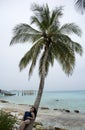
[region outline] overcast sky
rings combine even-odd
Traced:
[[[18,65],[20,60],[29,48],[31,44],[30,45],[26,43],[27,44],[17,44],[10,47],[10,45],[9,47],[10,41],[13,35],[12,31],[13,31],[14,26],[20,23],[26,23],[30,24],[30,17],[32,14],[31,8],[31,4],[34,2],[38,3],[42,5],[43,4],[48,3],[48,4],[51,10],[52,9],[57,6],[64,6],[63,14],[64,12],[64,14],[62,18],[60,19],[61,23],[62,24],[72,22],[76,23],[81,29],[83,33],[82,32],[82,37],[80,38],[74,35],[75,36],[71,36],[73,40],[77,41],[78,42],[82,45],[83,49],[83,51],[85,51],[85,14],[83,15],[80,14],[75,10],[74,5],[74,0],[0,0],[0,89],[7,89],[5,90],[14,89],[38,89],[39,83],[38,68],[36,67],[34,72],[30,80],[28,80],[28,71],[29,67],[28,67],[21,72],[20,71]],[[83,56],[81,57],[77,55],[76,58],[76,65],[72,76],[67,77],[62,70],[61,66],[56,62],[52,68],[50,68],[48,75],[46,79],[45,86],[45,90],[85,90],[85,53],[83,53]]]

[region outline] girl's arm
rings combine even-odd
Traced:
[[[28,119],[30,119],[34,120],[35,118],[35,116],[33,112],[31,113],[32,115],[32,117],[28,117]]]

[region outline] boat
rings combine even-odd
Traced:
[[[17,94],[13,93],[12,93],[8,91],[2,90],[0,90],[0,94],[3,94],[5,96],[13,96]]]
[[[9,93],[4,93],[5,96],[13,96],[17,94]]]

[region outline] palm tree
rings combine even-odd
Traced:
[[[41,99],[44,87],[45,79],[47,75],[49,70],[49,66],[54,64],[54,60],[57,60],[60,64],[63,70],[67,75],[71,75],[73,71],[75,64],[75,53],[82,55],[82,49],[81,45],[74,41],[69,37],[69,34],[73,33],[79,36],[81,36],[81,31],[79,27],[73,23],[68,24],[70,23],[65,24],[62,26],[60,26],[59,18],[63,15],[62,12],[62,7],[56,7],[54,10],[50,11],[48,6],[47,4],[42,6],[36,5],[38,4],[33,4],[32,6],[32,10],[34,14],[31,18],[31,24],[35,24],[36,25],[36,29],[31,26],[27,24],[20,24],[14,27],[14,35],[10,43],[10,45],[17,43],[22,43],[29,42],[29,40],[32,44],[32,46],[31,48],[22,58],[19,64],[20,70],[21,70],[27,67],[27,66],[31,61],[31,65],[29,71],[29,75],[30,77],[32,73],[34,68],[36,65],[37,61],[39,61],[39,71],[40,81],[39,88],[36,99],[34,105],[38,111],[39,106]]]
[[[75,4],[78,10],[81,11],[82,15],[83,14],[85,7],[85,0],[77,0]]]

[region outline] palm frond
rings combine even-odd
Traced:
[[[34,46],[35,46],[34,53],[33,51],[32,61],[29,71],[29,77],[30,77],[36,64],[37,60],[42,48],[43,48],[43,42],[44,44],[43,39],[40,39],[40,40],[36,42]]]
[[[85,8],[85,0],[78,0],[75,2],[75,6],[77,10],[77,11],[81,12],[83,15]]]
[[[43,14],[44,6],[45,5],[41,6],[39,5],[34,3],[31,8],[34,14],[34,17],[35,15],[37,19],[41,22],[43,21],[42,14]]]
[[[74,66],[75,66],[75,58],[74,51],[70,48],[68,47],[70,46],[64,45],[66,44],[59,42],[61,41],[57,41],[57,43],[54,43],[53,48],[52,47],[54,55],[56,59],[60,64],[62,67],[62,68],[67,75],[68,75],[72,74]]]
[[[31,62],[34,50],[34,47],[32,47],[22,58],[19,64],[20,72],[22,70]]]
[[[33,3],[31,7],[31,9],[34,13],[37,12],[42,12],[43,10],[43,6],[41,6],[35,3]]]
[[[39,75],[40,77],[43,72],[43,63],[45,55],[45,51],[44,51],[40,59],[39,66]]]
[[[60,39],[58,40],[69,46],[69,48],[70,48],[75,52],[79,54],[81,57],[83,53],[83,51],[82,46],[78,43],[73,41],[70,37],[67,36],[69,35],[61,34],[57,34],[57,36],[58,38],[56,39]]]
[[[49,65],[48,67],[49,63],[48,60],[48,56],[49,48],[46,48],[45,46],[45,48],[40,59],[39,66],[39,75],[41,76],[42,75],[46,76],[48,71],[47,72]],[[48,63],[47,64],[47,62],[48,62]],[[46,67],[46,65],[47,65],[47,66]]]
[[[44,27],[42,22],[40,21],[39,20],[36,16],[32,16],[31,19],[31,24],[35,23],[34,24],[39,28],[39,30],[43,31],[43,29]]]
[[[64,34],[72,34],[73,33],[79,36],[81,36],[82,33],[80,28],[76,25],[73,23],[69,23],[71,24],[65,24],[60,28],[60,32]]]
[[[58,7],[56,7],[56,9],[52,11],[52,13],[50,19],[50,25],[52,25],[56,23],[58,23],[60,17],[63,15],[62,10],[62,6]]]
[[[52,45],[50,49],[49,48],[48,59],[49,63],[53,66],[54,62],[54,56],[52,50]]]
[[[45,77],[46,77],[49,71],[49,68],[50,64],[48,60],[46,61],[45,72]]]
[[[49,69],[50,65],[53,66],[55,57],[54,56],[52,50],[52,46],[50,46],[48,50],[48,56],[46,61],[45,72],[45,76],[47,76]]]
[[[37,30],[31,27],[30,25],[26,24],[20,24],[16,26],[15,25],[14,32],[13,30],[14,35],[18,35],[24,33],[28,33],[29,35],[29,32],[34,33],[32,34],[36,33],[34,34],[39,34],[41,33]]]
[[[48,5],[46,3],[46,7],[44,4],[42,9],[42,7],[35,4],[32,6],[34,7],[33,10],[35,15],[33,15],[37,17],[35,18],[39,20],[40,23],[41,21],[41,23],[43,26],[42,25],[43,29],[49,28],[48,27],[50,23],[49,19],[50,21],[50,13]]]
[[[14,44],[15,43],[24,43],[30,41],[34,43],[35,41],[41,38],[41,34],[34,34],[28,33],[30,34],[26,33],[21,33],[23,34],[16,35],[13,37],[10,43],[10,45]]]
[[[28,52],[24,55],[19,64],[20,70],[24,69],[30,62],[30,61],[34,63],[32,64],[36,64],[36,60],[38,56],[41,49],[42,49],[43,44],[42,40],[43,41],[41,38],[40,40],[36,42]],[[37,52],[36,53],[36,51],[37,51]],[[30,73],[31,73],[31,72],[30,71]]]
[[[14,35],[10,43],[10,45],[14,44],[15,43],[22,43],[26,42],[30,40],[33,42],[36,40],[34,39],[39,39],[41,36],[41,32],[40,32],[37,30],[26,24],[20,24],[16,26],[15,25],[14,32],[13,30]]]
[[[83,53],[83,48],[82,47],[79,43],[75,42],[71,42],[71,43],[73,47],[75,52],[79,54],[80,54],[81,57]]]

